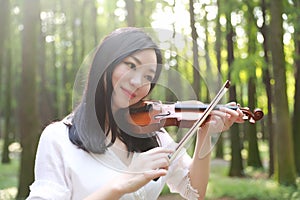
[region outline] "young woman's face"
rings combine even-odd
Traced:
[[[156,52],[152,49],[147,49],[138,52],[127,57],[119,64],[118,64],[113,72],[112,77],[112,82],[114,90],[112,97],[112,102],[113,110],[116,110],[120,108],[125,108],[136,103],[148,94],[150,90],[152,81],[155,76],[157,65]]]

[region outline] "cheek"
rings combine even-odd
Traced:
[[[124,74],[127,72],[124,70],[122,70],[118,69],[120,70],[115,70],[112,75],[112,83],[114,88],[116,85],[117,84],[122,80],[123,77],[124,79]]]
[[[151,87],[151,84],[146,84],[148,85],[145,85],[139,88],[139,95],[143,97],[147,95],[148,95],[149,92]]]

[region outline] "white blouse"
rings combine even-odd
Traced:
[[[31,192],[27,200],[43,199],[52,200],[81,200],[103,186],[110,181],[110,178],[126,171],[126,166],[110,148],[103,154],[91,154],[80,149],[71,143],[68,136],[68,127],[62,121],[53,123],[46,127],[41,136],[36,156],[35,167],[35,181],[30,187]],[[188,174],[191,161],[190,157],[185,151],[173,161],[166,176],[160,178],[156,181],[151,181],[136,192],[122,196],[121,200],[153,200],[157,199],[166,182],[172,192],[180,193],[183,197],[190,200],[197,199],[198,195],[197,191],[191,187]],[[158,135],[160,139],[162,146],[169,146],[175,143],[166,131]]]

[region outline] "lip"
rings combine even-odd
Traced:
[[[121,87],[121,88],[125,94],[127,96],[131,99],[137,96],[136,95],[135,93],[130,91],[131,90],[124,89],[126,88]]]

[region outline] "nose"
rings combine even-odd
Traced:
[[[131,76],[129,81],[131,85],[137,88],[142,86],[143,84],[143,82],[142,75],[138,73],[132,73],[132,76]]]

